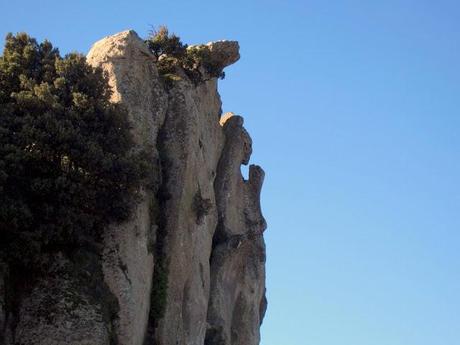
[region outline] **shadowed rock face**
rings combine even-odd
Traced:
[[[258,344],[260,340],[259,329],[265,310],[265,246],[262,235],[267,225],[261,213],[259,198],[264,176],[264,172],[259,166],[250,165],[249,180],[245,181],[242,176],[240,170],[241,164],[248,164],[252,148],[252,141],[243,126],[243,119],[238,116],[232,116],[224,123],[225,143],[219,164],[215,187],[218,211],[218,225],[214,238],[214,246],[211,259],[211,293],[208,310],[208,328],[205,341],[205,345]]]
[[[0,262],[0,345],[26,344],[131,345],[257,345],[260,339],[259,330],[265,311],[265,247],[262,234],[266,227],[260,206],[260,196],[264,175],[261,167],[250,165],[249,180],[244,180],[240,170],[242,164],[248,164],[252,150],[252,141],[243,126],[243,118],[229,113],[221,117],[221,104],[215,77],[196,85],[183,74],[169,87],[164,86],[156,68],[155,59],[134,31],[124,31],[95,43],[88,55],[88,63],[106,70],[113,92],[112,101],[121,103],[127,108],[135,141],[139,148],[149,148],[154,180],[141,191],[141,201],[134,206],[132,218],[122,224],[112,225],[105,230],[102,256],[92,256],[84,251],[71,257],[57,256],[54,264],[49,267],[49,275],[38,279],[17,302],[14,321],[8,311],[6,286],[9,268]],[[232,40],[207,43],[214,64],[223,68],[239,60],[239,45]],[[155,293],[159,287],[165,290],[161,301]],[[163,281],[160,287],[155,281]],[[89,276],[97,279],[84,279]]]
[[[221,41],[210,42],[205,45],[211,53],[211,63],[222,69],[238,61],[240,57],[239,52],[239,43],[236,41],[221,40]],[[193,45],[188,48],[198,47]]]

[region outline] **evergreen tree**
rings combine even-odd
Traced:
[[[110,103],[111,91],[101,69],[95,69],[87,64],[84,56],[74,53],[61,57],[58,50],[48,41],[39,44],[25,33],[14,35],[8,33],[3,54],[0,58],[0,251],[6,260],[20,260],[25,263],[35,261],[42,253],[99,241],[102,228],[111,222],[125,220],[129,215],[129,209],[141,181],[146,175],[146,157],[134,151],[126,114],[120,106]]]
[[[200,70],[200,66],[208,73],[210,77],[224,79],[225,77],[222,67],[211,59],[211,52],[208,46],[204,45],[194,46],[189,47],[186,43],[185,45],[178,36],[174,34],[170,34],[168,28],[164,26],[160,26],[157,30],[152,30],[149,36],[145,42],[150,50],[155,56],[157,60],[156,64],[159,72],[168,87],[173,86],[173,82],[181,79],[177,74],[177,68],[181,68],[192,82],[197,85],[207,80]]]

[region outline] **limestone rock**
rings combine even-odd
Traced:
[[[18,318],[15,322],[14,342],[10,337],[10,342],[5,344],[49,345],[91,345],[95,344],[109,345],[112,336],[113,326],[111,315],[116,312],[116,302],[102,279],[102,272],[97,257],[88,253],[81,252],[76,255],[74,263],[61,255],[55,256],[45,275],[35,283],[34,287],[29,291],[25,291],[18,309]],[[114,308],[109,310],[109,304]]]
[[[266,309],[265,288],[265,246],[262,234],[266,227],[266,222],[262,215],[259,200],[264,176],[264,172],[259,166],[250,165],[249,181],[244,180],[240,170],[241,164],[248,164],[252,149],[252,141],[243,126],[243,119],[238,116],[232,116],[224,123],[225,143],[222,155],[220,159],[217,177],[215,183],[218,212],[218,225],[214,239],[214,247],[211,259],[211,292],[208,313],[208,326],[205,345],[235,345],[258,344],[260,340],[259,328]]]
[[[151,219],[155,206],[153,193],[144,189],[140,192],[142,200],[135,207],[133,218],[122,224],[110,226],[105,233],[103,267],[106,281],[113,293],[117,296],[120,309],[118,315],[116,331],[120,343],[126,345],[141,345],[147,328],[154,261],[151,249],[155,235],[155,220]],[[87,57],[89,63],[106,71],[113,90],[112,100],[123,104],[128,111],[135,141],[139,147],[147,149],[152,153],[151,163],[154,174],[154,184],[158,184],[160,180],[158,163],[159,155],[156,146],[158,132],[164,121],[167,105],[167,97],[160,82],[153,56],[148,50],[143,42],[134,31],[130,30],[105,38],[94,44]]]
[[[239,43],[236,41],[220,40],[222,41],[218,41],[210,42],[205,45],[192,45],[187,49],[205,48],[209,50],[210,54],[210,63],[214,65],[218,68],[223,69],[228,66],[238,61],[240,57],[239,50]]]
[[[96,67],[102,67],[109,77],[109,83],[113,90],[112,101],[123,104],[128,110],[133,127],[134,139],[140,145],[156,146],[156,137],[164,119],[167,106],[167,96],[160,82],[154,55],[150,53],[145,44],[133,30],[128,30],[105,38],[95,43],[87,55],[87,62]]]
[[[259,328],[266,308],[265,289],[265,246],[263,238],[266,223],[261,213],[260,196],[264,175],[260,167],[251,165],[248,181],[241,174],[241,164],[248,164],[252,151],[252,140],[243,126],[243,118],[232,113],[222,114],[216,77],[192,82],[184,72],[169,86],[157,71],[156,59],[134,31],[129,30],[105,38],[94,44],[87,56],[89,64],[104,69],[113,90],[112,99],[127,109],[136,148],[149,151],[153,179],[139,191],[140,199],[133,207],[132,217],[121,224],[114,224],[105,229],[101,254],[96,255],[83,248],[72,254],[56,254],[45,275],[34,281],[20,297],[13,313],[8,308],[6,287],[10,269],[0,262],[0,345],[65,345],[257,345],[260,339]],[[234,41],[219,41],[206,44],[213,64],[222,69],[239,60],[239,44]]]
[[[207,46],[211,53],[211,60],[215,63],[219,65],[223,68],[228,66],[238,61],[240,57],[239,50],[239,43],[236,41],[220,40],[222,41],[217,41],[208,43]]]
[[[168,287],[164,317],[159,322],[155,334],[156,344],[178,344],[203,345],[206,329],[206,318],[210,283],[209,260],[212,248],[212,239],[217,223],[217,214],[213,184],[222,147],[222,132],[218,122],[221,104],[217,91],[217,81],[213,79],[196,86],[185,80],[176,83],[169,93],[169,105],[164,125],[161,131],[161,154],[164,178],[163,187],[168,196],[162,208],[166,222],[164,230],[166,235],[164,252],[168,266]],[[195,204],[201,200],[207,200],[211,207],[199,215]]]
[[[224,126],[224,125],[227,121],[228,120],[232,117],[236,115],[232,112],[227,112],[221,116],[219,122],[220,125],[223,126]]]

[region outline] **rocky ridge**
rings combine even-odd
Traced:
[[[260,197],[264,174],[260,167],[251,164],[247,181],[241,174],[241,165],[249,163],[253,142],[244,127],[242,117],[229,113],[222,115],[220,97],[217,90],[217,78],[209,76],[197,84],[188,79],[184,72],[170,87],[165,87],[156,67],[154,56],[133,30],[107,37],[94,44],[87,57],[89,63],[106,71],[113,92],[112,101],[121,103],[127,109],[137,147],[147,149],[151,153],[152,181],[142,189],[140,202],[135,205],[133,215],[128,221],[108,227],[104,233],[102,257],[92,256],[84,252],[69,257],[57,255],[46,276],[38,280],[20,302],[14,319],[7,313],[5,283],[8,279],[8,270],[0,262],[0,345],[26,344],[37,345],[153,345],[258,345],[260,340],[259,329],[266,309],[265,288],[265,247],[263,236],[266,224],[261,212]],[[223,68],[239,60],[239,45],[232,40],[207,43],[212,63]]]

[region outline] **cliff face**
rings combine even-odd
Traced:
[[[106,70],[113,90],[113,101],[122,103],[128,111],[136,144],[151,154],[152,181],[141,190],[141,198],[128,222],[107,227],[101,256],[92,256],[84,251],[71,257],[59,255],[48,269],[49,276],[41,278],[18,303],[14,318],[7,311],[4,283],[8,278],[8,269],[0,265],[0,320],[1,344],[59,345],[63,344],[94,345],[112,344],[131,345],[255,345],[259,343],[259,328],[265,312],[265,247],[262,233],[267,227],[260,208],[260,195],[264,174],[261,167],[250,165],[249,180],[244,180],[240,170],[242,164],[248,164],[252,149],[251,139],[243,126],[243,118],[230,114],[221,117],[221,103],[217,88],[217,79],[206,75],[206,71],[201,71],[205,81],[197,84],[189,80],[184,72],[170,87],[165,87],[156,68],[155,59],[135,32],[127,31],[103,39],[94,45],[88,55],[88,63]],[[221,41],[208,44],[213,62],[223,68],[239,59],[238,42]]]

